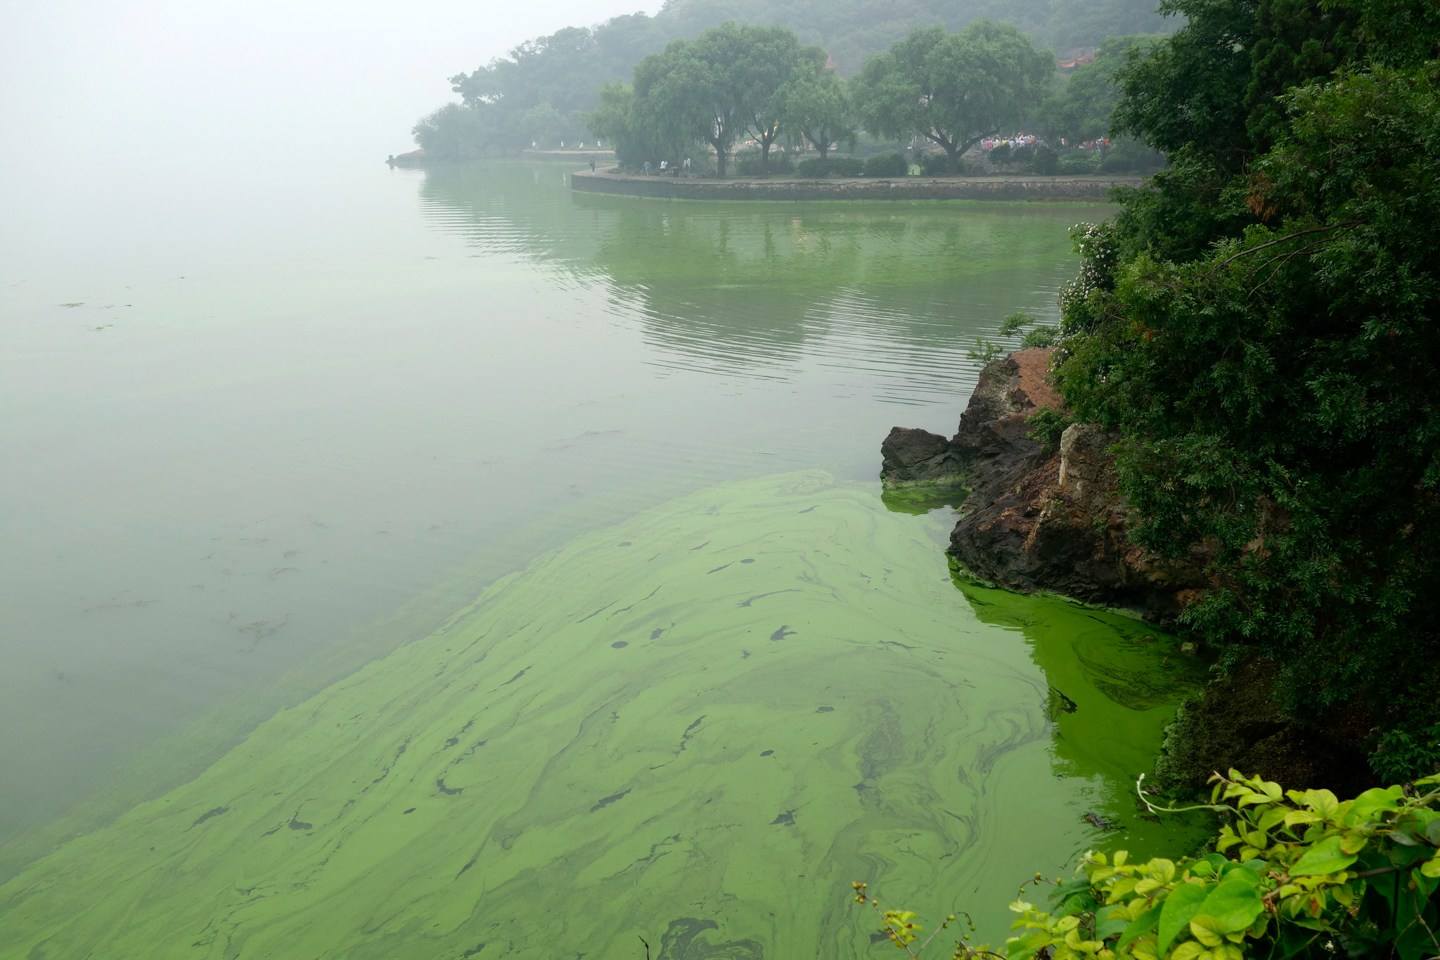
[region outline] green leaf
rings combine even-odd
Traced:
[[[1298,811],[1290,811],[1283,807],[1277,806],[1266,811],[1261,817],[1257,825],[1258,829],[1262,831],[1267,831],[1276,825],[1287,819],[1288,815]]]
[[[1129,923],[1121,935],[1115,946],[1117,952],[1122,951],[1138,937],[1155,930],[1161,913],[1162,904],[1156,904],[1139,915]]]
[[[1129,924],[1124,904],[1112,904],[1100,909],[1096,914],[1095,939],[1104,940],[1128,930]]]
[[[1222,932],[1217,929],[1214,918],[1199,913],[1189,924],[1189,929],[1194,939],[1206,947],[1213,948],[1222,945],[1224,941]]]
[[[1331,816],[1338,810],[1339,802],[1335,794],[1327,789],[1312,789],[1305,792],[1305,805],[1325,819]]]
[[[1181,932],[1188,927],[1189,922],[1199,911],[1209,889],[1206,885],[1194,883],[1182,883],[1172,890],[1165,900],[1160,914],[1158,928],[1158,952],[1163,955]]]
[[[1221,933],[1232,933],[1246,930],[1264,908],[1257,890],[1261,878],[1247,869],[1241,868],[1229,872],[1219,884],[1209,892],[1201,904],[1198,914],[1210,918],[1214,929]]]
[[[1340,849],[1342,853],[1347,855],[1360,853],[1366,846],[1369,838],[1364,834],[1357,831],[1348,831],[1340,837]]]
[[[1170,956],[1168,960],[1193,960],[1206,950],[1201,943],[1192,940],[1180,944]]]
[[[1352,826],[1370,820],[1376,819],[1378,814],[1397,810],[1404,791],[1399,785],[1386,788],[1372,788],[1363,792],[1352,801],[1345,818],[1346,824]]]
[[[1341,849],[1341,837],[1331,836],[1322,840],[1307,850],[1289,870],[1290,876],[1304,876],[1327,875],[1343,870],[1355,862],[1357,856],[1343,853]]]

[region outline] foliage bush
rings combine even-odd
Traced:
[[[934,153],[925,153],[920,156],[920,167],[923,175],[934,177],[951,175],[949,160],[944,154]]]
[[[1117,138],[1104,153],[1099,163],[1100,171],[1108,173],[1148,173],[1162,168],[1165,162],[1164,155],[1131,138]]]
[[[1057,152],[1046,144],[1037,144],[1033,149],[1032,158],[1030,162],[1031,170],[1038,175],[1053,175],[1059,172],[1059,157]]]
[[[908,174],[909,164],[903,154],[897,153],[892,153],[873,156],[864,161],[862,176],[867,177],[882,177],[886,178],[903,177]]]
[[[743,176],[782,175],[795,172],[796,166],[792,158],[786,154],[776,152],[772,152],[769,158],[768,168],[762,168],[761,155],[757,152],[748,152],[737,157],[735,168],[737,174]]]
[[[1132,863],[1125,852],[1086,854],[1074,880],[1057,887],[1058,907],[1048,912],[1019,897],[1011,904],[1017,932],[1000,952],[959,939],[953,958],[995,957],[999,960],[1229,960],[1334,957],[1424,960],[1440,952],[1440,774],[1418,780],[1410,787],[1372,788],[1342,803],[1328,789],[1283,790],[1279,784],[1234,772],[1214,776],[1210,805],[1225,820],[1209,854]],[[855,901],[882,912],[881,934],[913,958],[957,921],[953,914],[925,939],[915,912],[883,909],[863,881],[853,884]],[[1155,806],[1140,794],[1152,812],[1181,812]]]
[[[1057,173],[1064,175],[1080,176],[1096,174],[1100,170],[1100,158],[1097,152],[1092,151],[1088,152],[1077,151],[1061,156],[1058,161]]]
[[[1048,408],[1042,408],[1028,418],[1029,429],[1026,436],[1052,451],[1058,449],[1062,434],[1074,421],[1067,415]]]
[[[862,175],[864,163],[861,159],[849,157],[831,157],[829,158],[808,158],[799,162],[796,166],[796,173],[802,177],[812,178],[835,177],[858,177]]]

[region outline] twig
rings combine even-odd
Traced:
[[[1215,266],[1212,271],[1226,267],[1232,262],[1243,257],[1302,236],[1318,233],[1322,233],[1359,225],[1362,221],[1346,221],[1341,223],[1320,227],[1307,228],[1243,250],[1225,259]]]
[[[1321,244],[1317,242],[1308,244],[1282,256],[1278,256],[1266,262],[1264,266],[1278,262],[1274,269],[1259,283],[1250,289],[1246,296],[1248,301],[1259,289],[1270,281],[1284,266],[1290,259],[1318,248]]]
[[[1142,785],[1146,775],[1142,772],[1138,777],[1136,783],[1136,792],[1141,802],[1151,814],[1168,813],[1180,813],[1198,810],[1212,810],[1222,812],[1227,812],[1232,809],[1226,805],[1208,804],[1201,804],[1177,808],[1171,807],[1163,807],[1152,803],[1143,792]]]
[[[638,937],[644,946],[645,950],[645,954],[646,960],[650,960],[650,946],[643,936]]]

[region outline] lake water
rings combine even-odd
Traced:
[[[707,205],[571,195],[564,165],[499,164],[427,173],[368,168],[204,171],[49,192],[11,183],[12,227],[0,236],[0,516],[6,548],[0,555],[0,958],[637,957],[644,936],[658,958],[860,957],[875,922],[845,903],[850,879],[932,915],[967,909],[997,939],[1016,884],[1098,843],[1154,844],[1160,829],[1137,818],[1129,791],[1155,748],[1179,681],[1168,643],[1136,624],[1059,602],[954,588],[941,555],[949,514],[890,514],[878,500],[879,441],[895,423],[952,432],[978,370],[968,352],[1013,310],[1053,318],[1056,289],[1074,272],[1067,227],[1106,211],[1073,205],[921,204]],[[1107,837],[1081,819],[1090,810],[1122,823]]]

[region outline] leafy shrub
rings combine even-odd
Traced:
[[[983,955],[1019,960],[1234,960],[1305,957],[1395,957],[1399,960],[1421,960],[1440,951],[1440,774],[1415,781],[1412,787],[1373,788],[1343,803],[1328,789],[1282,790],[1279,784],[1231,771],[1227,776],[1214,775],[1210,805],[1227,820],[1216,838],[1214,853],[1131,863],[1126,852],[1086,854],[1076,880],[1060,885],[1054,914],[1018,897],[1009,908],[1020,916],[1002,954],[960,940],[951,956],[970,959]],[[914,911],[883,910],[881,933],[913,958],[956,920],[953,914],[925,939]],[[853,884],[855,902],[882,909],[862,881]],[[1151,812],[1182,812],[1154,806],[1141,794]]]
[[[1010,162],[1012,158],[1012,150],[1008,142],[1002,142],[991,149],[988,154],[989,160],[993,163],[1002,165]]]
[[[966,351],[968,358],[983,365],[987,364],[1006,355],[1008,351],[1002,346],[994,342],[977,337],[973,348]]]
[[[1028,330],[1024,335],[1021,342],[1022,348],[1046,348],[1055,346],[1059,338],[1059,331],[1057,327],[1052,325],[1041,325]]]
[[[1068,415],[1046,408],[1041,408],[1028,418],[1029,429],[1026,436],[1040,444],[1048,450],[1058,449],[1062,435],[1073,421]]]
[[[964,175],[970,172],[970,168],[962,160],[957,170],[952,171],[949,165],[948,157],[942,153],[926,153],[921,156],[920,163],[922,173],[927,176],[941,176]]]
[[[1023,312],[1016,312],[1004,318],[997,332],[1003,336],[1015,336],[1024,331],[1021,341],[1022,348],[1046,347],[1054,346],[1059,337],[1059,329],[1052,325],[1039,325],[1035,319]]]
[[[816,157],[801,161],[796,167],[796,172],[799,176],[810,178],[833,177],[858,177],[862,175],[864,163],[859,158],[843,157],[831,157],[823,159]]]
[[[1037,144],[1033,149],[1033,156],[1031,162],[1031,168],[1034,173],[1040,175],[1053,175],[1057,173],[1059,168],[1059,157],[1056,151],[1047,145]]]
[[[742,176],[763,176],[760,153],[756,152],[750,152],[739,157],[735,165],[736,173]],[[795,170],[794,161],[787,155],[779,153],[772,153],[769,158],[768,175],[787,174]]]
[[[1121,139],[1114,142],[1105,153],[1099,164],[1101,171],[1110,173],[1152,172],[1164,166],[1164,155],[1133,139]]]
[[[908,173],[909,166],[904,156],[899,153],[876,155],[865,160],[862,175],[866,177],[905,177]]]
[[[1088,155],[1070,156],[1058,158],[1057,173],[1062,175],[1079,176],[1090,175],[1099,171],[1100,159],[1096,153]]]

